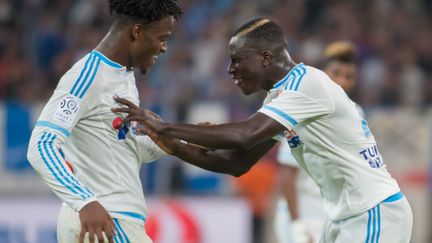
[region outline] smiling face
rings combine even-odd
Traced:
[[[157,21],[151,23],[147,25],[137,24],[133,25],[132,34],[133,41],[131,47],[131,62],[133,67],[138,69],[142,74],[146,73],[151,66],[155,63],[157,59],[160,54],[166,52],[167,48],[167,38],[171,35],[174,28],[175,23],[175,19],[171,16],[167,16]]]
[[[231,38],[229,45],[230,51],[230,57],[231,61],[228,67],[227,71],[231,76],[235,83],[242,91],[246,95],[254,93],[265,87],[264,81],[265,73],[265,69],[268,60],[262,55],[261,51],[255,50],[245,45],[245,38],[235,36]]]

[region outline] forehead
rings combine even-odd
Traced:
[[[331,61],[328,65],[328,69],[332,69],[335,70],[335,69],[343,71],[355,71],[356,67],[356,65],[352,63],[347,63],[335,60],[333,61]]]
[[[144,29],[154,35],[170,35],[172,32],[174,28],[176,20],[175,19],[173,16],[166,16],[159,20],[144,26]]]
[[[245,38],[240,37],[236,36],[235,36],[231,38],[229,42],[229,47],[230,53],[231,55],[240,54],[244,52],[245,52]]]

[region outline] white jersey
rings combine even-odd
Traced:
[[[288,140],[293,155],[297,161],[319,186],[324,202],[324,211],[331,220],[339,220],[353,216],[372,208],[388,197],[400,191],[398,184],[388,172],[378,149],[374,138],[366,122],[359,113],[354,102],[350,100],[341,87],[331,80],[324,72],[303,64],[299,64],[290,71],[282,80],[275,84],[273,89],[269,93],[260,112],[274,119],[286,127],[291,135]]]
[[[298,163],[293,156],[287,141],[285,140],[280,144],[277,156],[278,161],[281,165],[299,168],[299,171],[297,181],[298,201],[299,217],[300,219],[307,218],[311,218],[316,219],[322,223],[325,220],[323,212],[323,200],[320,194],[319,188],[309,175],[301,168]]]
[[[97,199],[113,217],[144,221],[147,211],[139,175],[141,163],[150,162],[166,154],[146,136],[138,136],[134,134],[134,126],[124,126],[119,130],[112,129],[112,121],[117,115],[112,112],[111,107],[118,106],[112,97],[117,95],[139,104],[139,99],[133,72],[110,60],[97,51],[93,51],[77,62],[61,79],[52,96],[44,108],[33,131],[29,145],[28,158],[32,165],[54,192],[73,209],[78,211],[89,202]],[[70,164],[72,169],[68,168],[66,161]]]

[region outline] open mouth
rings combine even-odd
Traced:
[[[240,77],[238,77],[232,76],[232,78],[234,81],[235,85],[237,85],[242,82],[242,78]]]

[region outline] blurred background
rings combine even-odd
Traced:
[[[241,94],[225,71],[229,62],[227,44],[232,33],[245,22],[257,17],[269,17],[280,24],[288,35],[290,53],[294,60],[309,65],[318,65],[324,47],[331,41],[348,40],[354,42],[358,52],[358,81],[351,98],[362,106],[388,168],[398,180],[413,209],[414,219],[413,243],[432,242],[429,232],[431,223],[431,184],[428,175],[431,169],[432,153],[432,0],[366,0],[360,1],[312,0],[268,0],[264,1],[242,0],[180,0],[184,14],[168,44],[168,50],[146,76],[136,75],[143,107],[148,107],[160,114],[166,120],[176,122],[211,122],[220,123],[245,119],[260,107],[264,93],[247,97]],[[27,143],[35,121],[61,76],[76,61],[92,50],[107,32],[111,22],[106,0],[0,0],[0,242],[55,242],[55,224],[60,202],[45,186],[26,160]],[[145,165],[140,172],[146,197],[149,201],[150,215],[146,227],[156,243],[186,242],[201,243],[225,242],[230,243],[261,243],[274,242],[272,220],[275,197],[279,188],[278,166],[274,149],[247,174],[239,178],[211,173],[188,165],[172,157]]]

